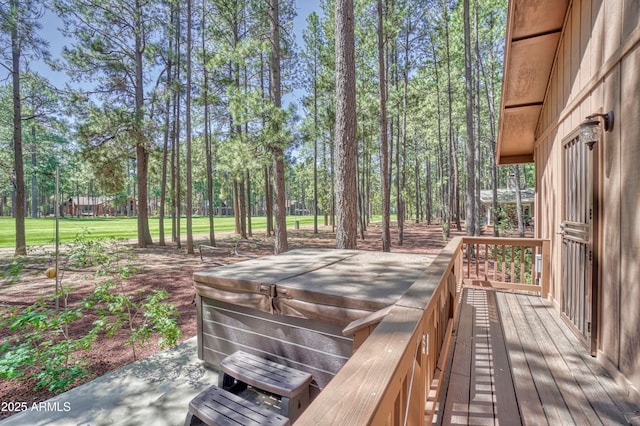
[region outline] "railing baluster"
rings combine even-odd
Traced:
[[[542,253],[542,246],[535,246],[533,247],[532,248],[532,253],[531,272],[531,276],[532,284],[537,285],[535,284],[539,284],[536,281],[537,276],[536,267],[536,259],[538,252]]]
[[[505,245],[503,244],[501,249],[500,250],[500,251],[502,255],[502,280],[503,282],[507,280],[507,257]]]
[[[497,248],[498,247],[497,244],[494,244],[493,247],[493,277],[494,281],[497,281],[498,277],[497,276],[498,267]]]
[[[510,273],[510,277],[509,282],[513,283],[517,282],[515,278],[515,247],[513,244],[511,247]]]
[[[525,246],[521,246],[520,251],[521,251],[520,268],[520,281],[521,283],[526,284],[525,269],[525,265],[526,251],[527,247]]]
[[[469,279],[471,274],[471,253],[470,255],[471,249],[471,244],[465,244],[466,250],[466,259],[467,257],[466,265],[466,269],[467,275],[466,273],[466,278]]]
[[[489,274],[488,265],[489,265],[488,261],[489,257],[488,248],[489,247],[488,244],[485,244],[485,254],[484,259],[485,261],[484,274],[488,279],[488,272]]]

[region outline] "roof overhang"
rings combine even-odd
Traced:
[[[509,0],[506,31],[502,93],[497,148],[497,162],[502,165],[532,162],[535,140],[535,134],[550,78],[565,20],[570,0]]]

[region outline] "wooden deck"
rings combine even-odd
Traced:
[[[439,408],[434,420],[438,424],[499,424],[503,425],[520,424],[553,425],[640,424],[640,408],[627,399],[622,390],[580,343],[550,304],[535,296],[470,288],[463,291],[459,320],[456,329],[447,371],[448,378],[440,395]]]

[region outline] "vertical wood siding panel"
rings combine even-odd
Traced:
[[[604,20],[606,27],[605,31],[603,33],[604,45],[603,62],[610,58],[615,51],[621,46],[622,24],[622,4],[623,0],[608,0],[603,1],[604,13]]]
[[[549,211],[553,213],[554,220],[551,237],[554,242],[554,268],[555,274],[554,281],[556,285],[554,291],[554,296],[559,302],[562,296],[561,292],[562,282],[562,243],[561,236],[557,234],[560,230],[560,223],[564,218],[564,184],[562,175],[563,169],[563,158],[562,137],[571,131],[566,120],[560,124],[558,133],[555,137],[552,148],[553,164],[553,168],[550,172],[552,181],[551,188],[556,188],[553,192],[554,202],[550,207]]]
[[[602,162],[602,177],[603,183],[601,220],[602,218],[602,255],[600,260],[601,294],[601,349],[615,366],[619,366],[620,302],[620,212],[621,208],[620,199],[621,194],[620,171],[620,144],[614,141],[620,137],[620,122],[614,125],[614,131],[605,135],[604,143],[600,146]],[[618,97],[620,90],[620,70],[618,66],[606,79],[604,87],[606,102],[605,106],[610,105],[615,111],[617,122],[622,114]]]
[[[561,96],[560,94],[562,90],[561,82],[562,68],[562,61],[557,61],[552,78],[554,79],[553,84],[554,91],[553,92],[553,97],[551,105],[550,105],[552,120],[553,121],[557,119],[561,110],[559,105]]]
[[[571,52],[570,56],[571,68],[571,73],[570,77],[571,85],[571,93],[570,100],[575,99],[581,88],[580,83],[580,65],[582,58],[582,53],[580,39],[581,29],[580,25],[581,13],[581,1],[577,1],[572,4],[570,20],[571,24],[570,28]]]
[[[572,85],[571,74],[571,45],[572,23],[570,19],[567,22],[563,39],[563,54],[562,58],[563,66],[563,96],[560,111],[567,105],[571,96]]]
[[[640,260],[640,192],[637,187],[640,180],[640,125],[640,95],[640,47],[636,47],[621,63],[621,105],[618,116],[621,120],[617,123],[620,133],[621,167],[620,192],[621,196],[620,221],[621,251],[620,279],[621,291],[620,369],[636,388],[640,388],[640,326]],[[611,143],[619,142],[615,138],[611,138]]]
[[[555,87],[556,85],[556,90],[554,107],[555,109],[554,118],[557,117],[562,110],[563,90],[563,82],[564,68],[562,59],[562,54],[563,50],[560,50],[560,54],[557,59],[556,68],[556,74],[555,76],[556,80]],[[563,41],[561,40],[559,48],[563,49]]]
[[[604,36],[605,9],[601,0],[592,0],[591,5],[591,13],[592,25],[590,46],[591,72],[589,76],[590,77],[596,73],[603,62]]]
[[[592,0],[585,0],[582,2],[580,22],[580,49],[582,53],[580,69],[580,89],[584,88],[592,74],[591,66],[593,53],[591,48],[593,44],[592,33],[592,20],[591,16],[592,8]]]
[[[629,37],[634,30],[640,26],[640,0],[624,0],[624,10],[622,14],[623,18],[622,29],[622,39],[625,40]]]

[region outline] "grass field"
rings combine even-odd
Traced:
[[[72,242],[79,235],[86,231],[91,238],[100,239],[113,237],[119,239],[137,239],[137,217],[65,218],[60,218],[59,227],[60,243]],[[27,246],[34,246],[54,244],[55,240],[55,218],[26,218],[25,222]],[[0,217],[0,248],[8,248],[15,247],[15,219],[8,217]],[[234,217],[215,217],[214,222],[215,232],[232,232],[234,228]],[[209,234],[209,222],[207,217],[193,217],[193,235]],[[313,225],[313,216],[287,216],[287,226],[293,228],[296,219],[301,226]],[[150,231],[154,242],[158,242],[159,232],[159,219],[155,217],[149,220]],[[266,217],[253,217],[252,222],[252,230],[266,230]],[[165,221],[165,237],[171,237],[171,218],[167,217]],[[182,217],[181,222],[181,235],[186,237],[186,218]],[[321,217],[318,222],[323,222]]]

